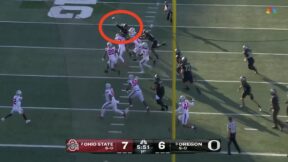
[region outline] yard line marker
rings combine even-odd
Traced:
[[[24,148],[47,148],[60,149],[64,149],[67,147],[63,145],[41,145],[37,144],[37,145],[32,144],[34,145],[26,144],[0,144],[0,147],[9,147]]]
[[[206,115],[225,116],[248,116],[265,117],[269,117],[272,115],[263,114],[259,114],[253,113],[255,114],[241,113],[230,113],[212,112],[189,112],[189,114],[196,115]],[[101,111],[101,109],[91,108],[70,108],[52,107],[34,107],[26,106],[28,107],[23,107],[24,109],[39,110],[55,110],[72,111]],[[129,112],[140,113],[147,113],[147,111],[145,110],[133,109],[135,110],[129,109]],[[150,110],[150,112],[157,113],[169,114],[172,112],[170,111]],[[11,109],[11,106],[0,106],[0,108]],[[278,115],[278,117],[285,118],[287,118],[288,116],[282,115]],[[113,118],[125,118],[122,116],[113,116]],[[109,111],[114,111],[112,110],[106,110]]]
[[[124,92],[128,91],[125,89],[120,90],[123,92]]]
[[[122,85],[126,86],[130,85],[128,83],[123,83]],[[126,79],[127,79],[127,78],[126,77]]]
[[[254,152],[241,152],[240,154],[237,152],[232,152],[232,154],[243,155],[258,156],[269,156],[273,157],[271,156],[278,157],[288,157],[288,154],[274,153],[264,153],[258,152],[260,153]],[[222,152],[218,152],[221,154],[227,154],[227,151],[220,151]]]
[[[100,76],[78,76],[60,75],[46,75],[28,74],[1,74],[0,72],[0,78],[1,76],[10,77],[27,77],[46,78],[62,78],[81,79],[105,79],[118,80],[116,79],[123,80],[127,80],[127,77],[118,77]],[[239,81],[233,80],[196,80],[196,82],[200,82],[215,83],[239,83]],[[288,82],[274,82],[256,81],[249,81],[249,83],[256,84],[271,84],[288,85]],[[138,79],[143,80],[153,80],[153,78],[141,78],[141,77]],[[164,78],[161,80],[167,81],[171,81],[171,79],[169,78]],[[132,73],[137,74],[141,74],[143,73],[135,72],[129,72]],[[124,86],[128,85],[128,83],[123,83]],[[181,81],[181,79],[177,79],[177,81]]]
[[[126,73],[131,74],[144,74],[144,73],[140,71],[141,72],[137,72],[129,71]]]
[[[128,96],[119,96],[119,98],[129,99],[128,98]]]
[[[244,128],[244,130],[251,131],[258,131],[258,129],[254,128]]]
[[[122,134],[122,131],[110,130],[112,131],[108,131],[108,133],[113,134]]]
[[[124,119],[124,117],[122,116],[113,116],[113,118],[118,119]]]
[[[155,11],[147,11],[144,13],[153,14],[157,14],[157,12]]]
[[[153,6],[149,6],[148,9],[152,9],[155,10],[159,9],[159,6],[155,7]]]
[[[83,48],[65,47],[58,47],[32,46],[24,46],[6,45],[0,45],[0,48],[12,48],[29,49],[37,49],[62,50],[75,50],[92,51],[104,51],[104,49],[102,48]],[[238,55],[242,53],[241,51],[230,52],[214,51],[200,51],[184,50],[180,50],[184,53],[202,54],[222,54],[227,55],[233,54]],[[288,56],[288,53],[263,53],[255,52],[254,55],[269,55],[284,56]],[[157,52],[162,53],[171,53],[174,51],[166,50],[157,50]],[[80,53],[78,54],[82,54],[84,53]],[[93,55],[95,55],[94,53]]]
[[[129,66],[129,68],[139,68],[139,66]]]
[[[145,15],[146,18],[155,18],[157,16],[151,15]]]
[[[125,126],[125,124],[121,123],[112,123],[109,125],[114,126]]]

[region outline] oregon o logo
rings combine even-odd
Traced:
[[[97,2],[97,0],[55,0],[54,2],[54,6],[51,7],[48,13],[48,16],[52,18],[67,19],[85,19],[91,17],[93,13],[93,8],[90,6],[88,5],[95,5]]]

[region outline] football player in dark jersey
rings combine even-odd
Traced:
[[[152,35],[150,30],[145,29],[143,32],[142,37],[143,39],[147,39],[148,41],[152,42],[151,49],[152,52],[158,61],[159,57],[158,55],[155,51],[155,49],[165,45],[167,44],[165,42],[161,43],[159,43],[157,39]],[[154,60],[153,62],[155,65],[156,61],[156,60]]]
[[[181,51],[179,49],[175,49],[176,55],[176,60],[177,66],[176,70],[177,74],[180,74],[181,73],[181,69],[182,61],[181,62],[182,56]]]
[[[242,89],[243,90],[241,98],[240,97],[241,102],[240,107],[244,107],[245,105],[244,98],[245,100],[246,96],[250,96],[251,101],[253,101],[258,107],[260,112],[261,110],[262,112],[262,109],[258,102],[255,100],[253,95],[252,92],[251,86],[248,84],[247,79],[245,76],[240,76],[240,82],[241,82],[240,86],[238,90]]]
[[[181,69],[180,71],[183,84],[184,83],[186,91],[187,90],[190,90],[189,85],[194,83],[193,75],[192,72],[192,68],[191,64],[187,61],[187,58],[183,56],[181,59]],[[198,93],[201,94],[201,92],[199,88],[194,85]]]
[[[128,29],[129,31],[129,26],[128,25],[124,23],[122,24],[116,23],[116,28],[117,26],[120,30],[120,32],[121,36],[126,37],[124,38],[129,39],[129,33]]]
[[[155,99],[158,105],[159,104],[161,106],[161,110],[164,111],[166,110],[167,112],[168,108],[167,104],[164,104],[162,98],[163,100],[163,98],[165,94],[165,89],[163,85],[162,81],[157,73],[156,75],[155,73],[154,78],[154,87],[151,87],[151,89],[155,91],[156,95],[155,94]]]
[[[258,74],[258,72],[255,66],[254,65],[255,61],[252,55],[252,51],[248,46],[244,45],[243,46],[243,52],[245,59],[244,57],[244,61],[248,63],[248,68],[251,70],[255,71],[256,74]]]

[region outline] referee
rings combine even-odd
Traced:
[[[235,146],[238,152],[241,153],[241,151],[236,140],[236,122],[231,118],[233,117],[228,117],[227,131],[228,131],[228,155],[231,155],[231,151],[230,146],[232,142]]]

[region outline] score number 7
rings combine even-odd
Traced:
[[[123,145],[123,150],[125,150],[129,142],[127,141],[123,141],[121,142]]]

